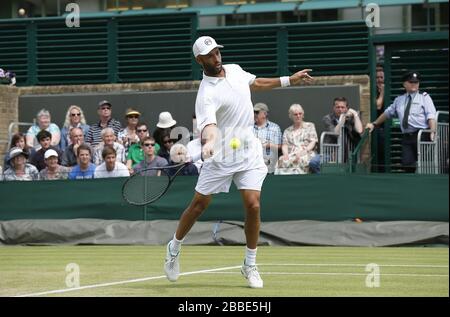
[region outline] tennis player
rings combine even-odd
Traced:
[[[181,245],[185,237],[203,211],[207,208],[214,194],[228,191],[233,180],[241,194],[246,212],[245,223],[246,250],[241,272],[251,288],[263,288],[263,283],[256,266],[256,256],[260,225],[260,191],[268,170],[264,163],[261,143],[253,134],[254,117],[251,91],[261,91],[312,81],[313,79],[308,73],[312,69],[305,69],[292,75],[278,78],[259,78],[245,71],[237,64],[222,65],[220,47],[212,37],[202,36],[196,40],[193,46],[193,53],[197,61],[202,67],[204,72],[197,96],[195,108],[198,129],[201,133],[203,165],[200,172],[193,199],[182,215],[173,238],[167,245],[167,252],[164,268],[168,280],[174,282],[179,278],[179,260]]]

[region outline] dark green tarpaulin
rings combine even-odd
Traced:
[[[365,175],[351,174],[345,175],[324,174],[318,175],[284,176],[268,176],[264,184],[262,195],[262,221],[310,220],[331,221],[349,220],[358,217],[366,220],[381,221],[407,220],[448,222],[449,215],[448,182],[448,175],[411,175],[371,174]],[[147,220],[163,219],[176,220],[190,201],[197,179],[193,177],[178,177],[164,197],[147,208],[130,206],[124,202],[121,196],[121,187],[124,179],[103,179],[76,181],[4,182],[0,182],[0,220],[27,219],[70,219],[81,218],[143,220],[145,215]],[[239,193],[232,184],[231,193],[215,195],[207,211],[199,219],[205,221],[226,220],[243,220],[243,209]]]

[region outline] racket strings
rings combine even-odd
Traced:
[[[159,198],[164,192],[169,184],[169,178],[167,174],[162,170],[160,176],[152,175],[155,174],[148,171],[138,174],[137,174],[130,178],[124,188],[124,192],[123,193],[126,200],[132,204],[139,205],[147,204]]]

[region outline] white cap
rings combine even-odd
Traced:
[[[54,150],[53,149],[49,149],[45,152],[44,157],[46,159],[47,159],[52,156],[58,157],[58,153]]]
[[[161,112],[159,115],[159,120],[156,126],[160,128],[168,128],[173,126],[177,123],[176,122],[172,117],[171,113],[169,112]]]
[[[219,48],[223,48],[223,46],[222,45],[218,45],[214,39],[212,37],[208,36],[203,36],[198,38],[195,42],[193,46],[193,53],[196,58],[199,55],[206,55],[212,50],[217,47]]]

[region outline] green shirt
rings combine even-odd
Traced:
[[[144,160],[144,152],[141,147],[140,143],[136,143],[132,145],[131,145],[129,149],[128,150],[128,154],[126,159],[132,161],[132,166],[134,169],[134,166]],[[160,149],[160,147],[158,143],[156,143],[155,146],[155,155],[157,155]]]

